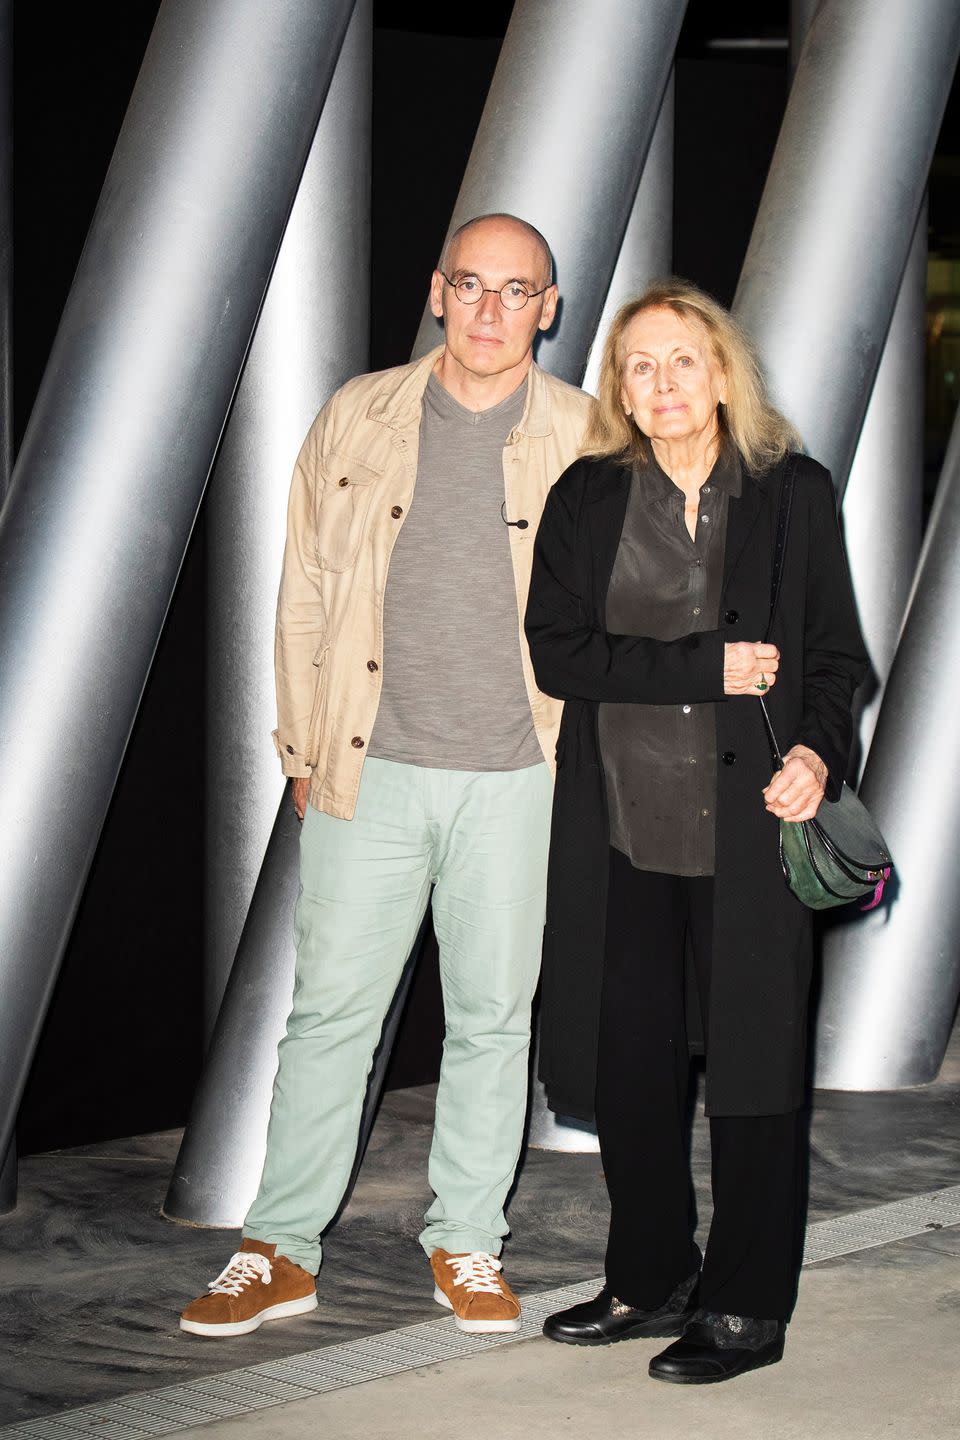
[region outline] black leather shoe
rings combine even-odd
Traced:
[[[678,1285],[660,1308],[649,1310],[632,1307],[617,1299],[606,1285],[595,1299],[549,1316],[542,1327],[546,1337],[559,1342],[583,1345],[603,1345],[630,1338],[661,1338],[679,1334],[695,1310],[694,1292],[700,1274],[696,1272]]]
[[[680,1338],[650,1362],[649,1373],[652,1378],[678,1384],[704,1384],[721,1382],[747,1372],[780,1361],[784,1348],[785,1322],[771,1319],[759,1319],[699,1310],[685,1327]]]

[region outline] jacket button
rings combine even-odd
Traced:
[[[724,613],[724,622],[731,625],[738,623],[740,618],[738,610],[730,609]]]
[[[721,759],[724,764],[731,767],[736,761],[736,752],[731,750],[722,751]]]
[[[288,744],[286,747],[287,754],[294,754],[294,747]]]
[[[358,736],[354,736],[350,742],[353,747],[359,749],[364,747],[364,740]]]
[[[349,483],[348,477],[343,477],[339,479],[338,484],[340,488],[346,487]]]
[[[391,509],[390,513],[393,519],[399,519],[403,513],[402,507],[398,505],[394,505]]]
[[[368,671],[372,673],[377,672],[379,668],[378,664],[375,660],[371,659],[366,662]]]

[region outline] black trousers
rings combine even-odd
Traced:
[[[618,1299],[641,1308],[656,1308],[701,1262],[693,1237],[697,1218],[689,1165],[689,1057],[686,1027],[686,985],[692,980],[698,993],[708,1058],[713,877],[690,878],[636,870],[623,854],[611,849],[597,1095],[597,1124],[611,1209],[606,1265],[606,1281]],[[793,1307],[802,1252],[805,1188],[806,1138],[801,1112],[710,1118],[714,1213],[700,1283],[700,1305],[707,1310],[763,1318],[788,1319]],[[685,976],[685,953],[692,953],[694,975]]]

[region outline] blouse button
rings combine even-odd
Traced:
[[[688,703],[682,706],[682,712],[685,714],[691,714],[691,707]]]

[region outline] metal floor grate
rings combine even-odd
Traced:
[[[48,1417],[0,1427],[2,1440],[75,1440],[95,1434],[101,1440],[148,1440],[217,1420],[239,1416],[284,1403],[453,1359],[477,1354],[490,1347],[536,1338],[548,1313],[593,1297],[603,1280],[597,1279],[523,1297],[523,1323],[519,1332],[501,1335],[464,1335],[448,1317],[165,1388]],[[960,1223],[960,1187],[956,1186],[809,1225],[807,1230],[804,1266]]]

